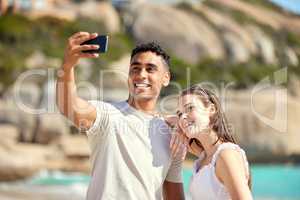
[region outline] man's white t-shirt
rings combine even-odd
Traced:
[[[88,139],[91,150],[92,173],[87,195],[87,200],[162,200],[163,181],[182,183],[181,171],[182,167],[182,162],[180,158],[172,159],[170,154],[169,143],[171,137],[170,130],[165,122],[162,118],[146,114],[131,107],[127,102],[111,103],[107,103],[100,101],[88,101],[96,107],[97,113],[96,120],[87,132]]]

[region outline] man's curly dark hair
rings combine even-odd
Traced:
[[[136,46],[132,51],[131,55],[131,59],[137,54],[145,52],[150,51],[157,54],[158,55],[162,57],[166,64],[166,66],[169,70],[170,62],[170,57],[161,47],[161,46],[154,42],[149,42],[151,43],[144,43]]]

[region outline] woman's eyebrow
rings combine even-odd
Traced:
[[[187,103],[182,107],[187,107],[188,106],[193,104],[191,103]]]

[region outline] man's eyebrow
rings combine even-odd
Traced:
[[[146,63],[146,65],[154,68],[158,68],[159,67],[155,64],[151,63]]]
[[[133,62],[129,65],[142,65],[144,64],[143,63],[136,61]],[[156,67],[157,69],[157,65],[153,63],[145,63],[144,65],[151,66],[152,67]]]
[[[130,65],[132,66],[133,65],[142,65],[140,62],[136,61],[134,63],[133,61]]]

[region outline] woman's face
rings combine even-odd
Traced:
[[[210,121],[210,117],[214,109],[212,109],[213,105],[206,107],[204,105],[200,99],[197,95],[189,94],[187,95],[181,96],[179,99],[179,109],[177,113],[179,118],[179,125],[188,138],[197,138],[202,134],[206,133],[209,128]]]

